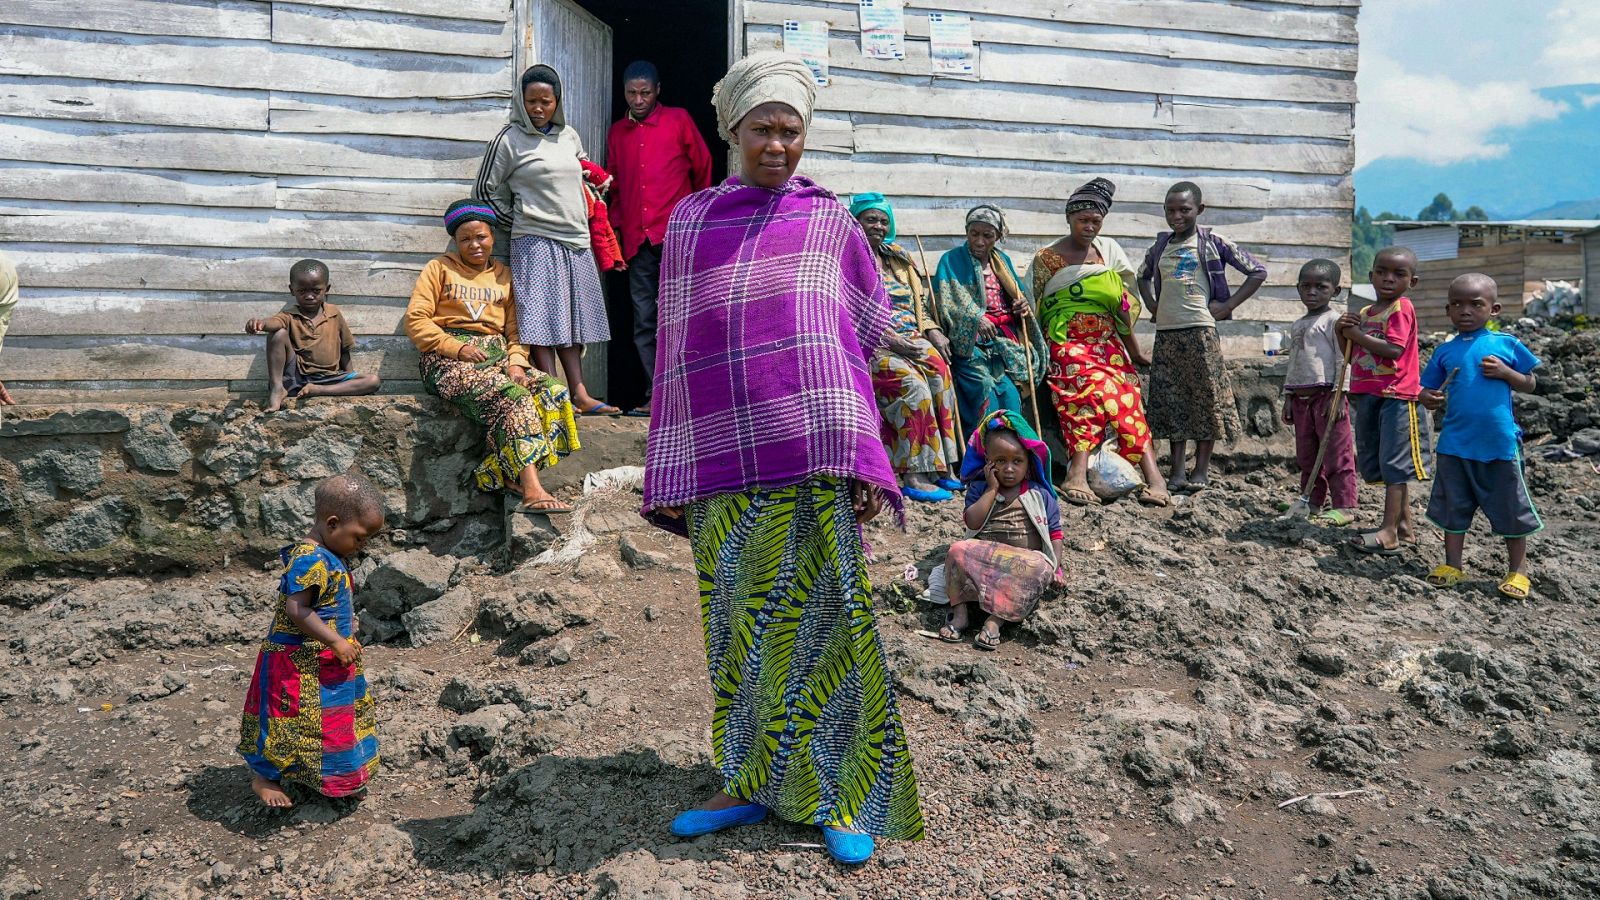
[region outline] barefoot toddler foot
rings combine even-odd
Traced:
[[[252,775],[251,788],[265,806],[272,808],[288,808],[293,806],[292,801],[277,782],[269,780],[259,775]]]

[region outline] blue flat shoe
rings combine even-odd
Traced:
[[[952,499],[954,495],[950,491],[942,489],[929,490],[907,487],[902,489],[902,495],[911,500],[929,503],[942,502]]]
[[[963,483],[951,477],[946,477],[936,480],[937,487],[953,492],[962,490],[964,487]]]
[[[858,865],[867,861],[874,852],[875,844],[873,837],[868,834],[843,830],[830,826],[821,826],[827,851],[837,862],[847,865]]]
[[[677,815],[671,823],[671,834],[680,837],[695,837],[720,831],[734,827],[759,823],[764,820],[768,812],[764,805],[748,803],[720,810],[688,810]]]

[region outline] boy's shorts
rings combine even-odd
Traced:
[[[358,375],[354,372],[335,373],[326,375],[306,375],[300,372],[296,357],[292,353],[286,363],[283,375],[283,383],[288,397],[295,397],[308,385],[313,384],[322,385],[339,383],[353,379]]]
[[[1476,511],[1482,511],[1496,536],[1507,538],[1525,537],[1542,529],[1542,524],[1526,487],[1521,460],[1478,461],[1446,454],[1437,454],[1435,481],[1426,514],[1428,519],[1446,532],[1460,534],[1468,532]]]
[[[1393,485],[1430,479],[1426,460],[1431,451],[1431,423],[1426,412],[1417,402],[1368,394],[1354,394],[1351,398],[1353,408],[1357,466],[1361,479],[1369,484]]]

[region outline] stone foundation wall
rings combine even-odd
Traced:
[[[482,430],[433,397],[386,396],[310,402],[270,417],[260,417],[254,404],[109,404],[102,406],[24,407],[8,410],[0,434],[0,579],[44,571],[94,573],[210,570],[236,559],[258,565],[307,528],[315,483],[326,476],[355,470],[384,490],[389,531],[371,544],[375,555],[415,546],[454,556],[486,555],[504,543],[504,497],[477,492],[470,475],[483,455]],[[547,472],[545,482],[553,491],[579,484],[586,471],[643,460],[644,421],[584,420],[580,437],[586,448]]]
[[[491,557],[506,544],[505,496],[485,496],[472,486],[471,473],[484,452],[481,430],[434,397],[384,396],[309,402],[271,417],[260,417],[254,403],[23,406],[8,411],[0,433],[0,579],[60,571],[92,574],[190,572],[217,568],[234,560],[259,565],[307,528],[316,481],[347,470],[365,474],[385,492],[389,530],[370,545],[374,556],[423,546],[436,555]],[[1255,464],[1292,454],[1292,442],[1278,419],[1282,361],[1230,362],[1245,436],[1223,453],[1223,460]],[[584,449],[544,474],[545,485],[556,491],[580,485],[586,472],[644,462],[645,421],[584,418],[579,425]],[[1047,423],[1055,419],[1050,407],[1040,404]]]

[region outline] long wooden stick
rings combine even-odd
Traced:
[[[1030,384],[1029,399],[1033,414],[1033,425],[1037,434],[1043,435],[1043,431],[1037,401],[1037,397],[1039,386],[1034,380],[1033,359],[1030,332],[1028,326],[1029,315],[1025,314],[1021,317],[1021,334],[1027,368],[1027,374]]]
[[[923,277],[929,279],[929,283],[925,285],[933,310],[933,314],[941,329],[945,326],[936,291],[932,288],[931,277],[927,275],[928,263],[923,242],[919,235],[914,235],[918,247],[919,255],[924,272]],[[952,411],[958,435],[958,445],[964,445],[966,434],[962,421],[959,406],[959,392],[955,384],[954,361],[945,356],[945,361],[950,372],[951,386],[951,393],[955,400]]]
[[[1347,343],[1345,349],[1341,366],[1337,374],[1335,387],[1329,409],[1328,419],[1322,431],[1321,440],[1306,486],[1299,499],[1297,506],[1309,510],[1310,499],[1315,490],[1317,479],[1321,473],[1332,431],[1344,414],[1344,398],[1351,357],[1354,345]]]

